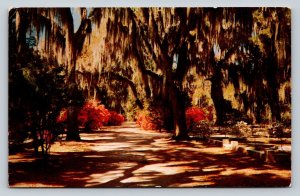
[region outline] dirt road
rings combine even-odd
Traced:
[[[81,133],[82,142],[69,142],[65,141],[57,142],[52,146],[50,159],[47,164],[40,160],[36,160],[32,155],[32,150],[28,149],[21,153],[11,154],[9,157],[9,182],[12,187],[105,187],[236,187],[277,186],[288,186],[290,182],[291,170],[288,168],[264,164],[242,154],[225,151],[222,148],[195,141],[178,142],[171,140],[169,134],[155,131],[145,131],[140,129],[133,123],[125,123],[121,126],[117,127],[107,127],[102,130],[96,131],[89,133]]]

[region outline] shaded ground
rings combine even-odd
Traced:
[[[136,127],[134,123],[125,123],[121,126],[117,127],[108,127],[100,131],[95,131],[91,133],[81,133],[82,142],[56,142],[51,149],[51,158],[46,164],[41,160],[36,159],[32,157],[32,150],[28,149],[23,152],[9,155],[9,184],[13,187],[130,187],[257,187],[290,186],[291,169],[262,163],[242,154],[225,151],[219,147],[195,141],[177,142],[170,139],[170,135],[166,133],[151,131],[145,131]]]

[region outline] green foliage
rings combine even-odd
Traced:
[[[55,132],[58,128],[56,124],[56,119],[61,108],[67,104],[67,92],[65,86],[65,70],[63,65],[59,65],[56,63],[49,63],[48,60],[41,57],[38,52],[37,52],[29,48],[22,53],[10,53],[9,80],[9,138],[10,144],[22,143],[27,138],[33,138],[36,145],[44,144],[47,137],[47,142],[49,143],[51,134]],[[49,146],[42,148],[45,154]],[[43,135],[47,132],[48,136]]]
[[[285,140],[283,140],[285,136],[284,129],[285,128],[283,124],[284,123],[278,122],[274,122],[269,130],[269,135],[270,137],[274,137],[278,139],[280,143],[281,147],[282,150],[282,145],[284,141]]]
[[[240,138],[247,137],[251,137],[252,135],[252,130],[250,126],[245,122],[244,121],[240,121],[236,123],[233,127],[234,132],[233,134],[238,137]]]

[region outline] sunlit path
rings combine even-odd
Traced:
[[[56,142],[51,149],[51,157],[49,163],[43,164],[42,160],[36,160],[31,157],[30,150],[9,156],[9,164],[10,182],[12,186],[21,187],[37,187],[47,186],[62,187],[170,187],[235,186],[285,186],[289,185],[289,179],[291,174],[289,169],[263,164],[246,156],[241,154],[228,152],[219,147],[211,146],[195,141],[177,142],[171,139],[168,133],[141,130],[133,123],[125,123],[121,126],[115,127],[106,127],[101,130],[88,133],[81,133],[82,142]]]

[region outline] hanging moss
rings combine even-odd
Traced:
[[[268,106],[274,119],[280,120],[282,114],[281,109],[283,100],[288,100],[288,87],[291,75],[291,35],[290,10],[286,8],[93,8],[89,16],[85,15],[86,9],[81,9],[82,19],[78,31],[74,34],[73,19],[69,8],[44,8],[34,9],[26,8],[18,10],[16,25],[18,34],[18,43],[20,47],[25,43],[24,38],[28,29],[34,27],[37,32],[38,43],[44,44],[46,56],[53,56],[68,65],[69,82],[76,82],[77,71],[90,73],[93,77],[85,76],[78,76],[80,86],[87,88],[90,95],[95,87],[111,81],[111,75],[103,73],[113,72],[131,81],[136,89],[137,97],[144,97],[148,101],[158,97],[162,101],[171,102],[167,87],[171,88],[179,94],[184,94],[184,89],[191,91],[194,83],[200,89],[199,81],[210,81],[211,88],[207,97],[221,115],[226,115],[227,109],[216,102],[225,103],[230,102],[233,107],[255,121],[260,121],[264,118],[268,118],[269,114],[263,112]],[[175,54],[179,56],[176,70],[172,71],[173,58]],[[128,92],[128,81],[124,87]]]

